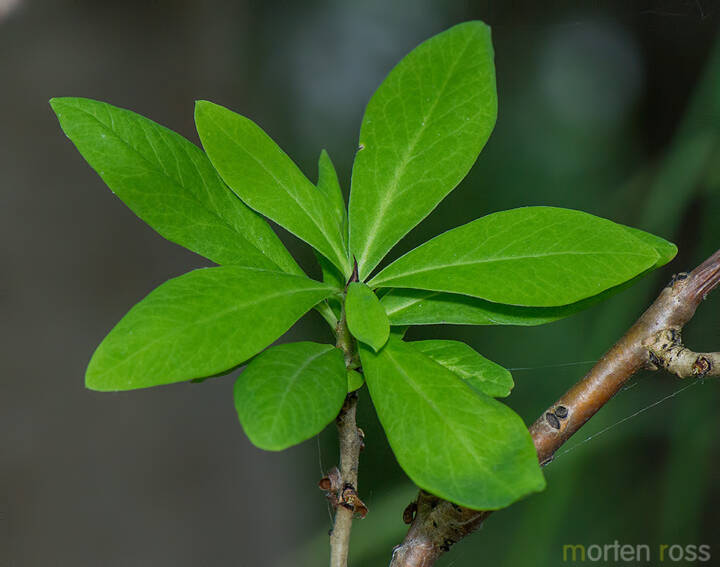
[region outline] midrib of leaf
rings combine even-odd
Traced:
[[[514,256],[506,257],[497,257],[485,259],[447,264],[439,264],[416,269],[404,272],[399,275],[391,276],[384,278],[373,278],[368,285],[377,285],[385,281],[400,277],[405,277],[433,271],[445,268],[459,267],[471,265],[490,264],[497,262],[513,261],[534,258],[540,258],[562,256],[585,256],[589,255],[596,256],[618,256],[618,252],[561,252]],[[622,256],[634,256],[647,257],[647,254],[637,253],[623,252]]]
[[[245,147],[220,124],[210,116],[209,118],[219,130],[223,132],[227,138],[232,143],[238,147],[267,172],[278,185],[282,187],[295,203],[303,212],[319,232],[325,242],[341,261],[345,259],[342,250],[338,250],[334,243],[329,240],[326,234],[325,227],[321,227],[316,220],[305,207],[304,203],[283,183],[277,178],[271,169],[268,169],[264,162],[251,153],[247,151]],[[343,264],[343,268],[348,267]]]
[[[399,181],[402,176],[407,165],[412,161],[410,157],[423,133],[428,127],[429,118],[433,113],[445,91],[452,75],[460,60],[464,55],[472,41],[468,40],[460,55],[452,62],[444,81],[429,110],[424,116],[421,122],[421,126],[413,137],[410,144],[404,153],[400,161],[400,165],[396,168],[388,192],[390,196],[384,199],[380,199],[378,213],[374,218],[370,227],[365,245],[364,250],[358,263],[364,267],[369,252],[377,237],[379,224],[384,217],[389,206],[395,199]],[[377,177],[377,167],[376,169],[375,177]],[[377,189],[377,182],[375,186]]]
[[[298,290],[273,294],[254,302],[239,303],[221,312],[216,313],[203,319],[189,323],[180,327],[175,327],[174,331],[167,333],[160,337],[157,337],[145,343],[143,347],[124,357],[119,366],[123,366],[127,362],[139,355],[155,344],[173,337],[179,334],[189,327],[200,325],[219,319],[232,312],[253,304],[262,304],[278,297],[297,294],[316,290],[303,289],[305,290]],[[100,373],[99,376],[104,376],[110,370]],[[118,367],[113,367],[111,370],[116,371]],[[269,271],[265,270],[257,269],[257,271]]]
[[[115,129],[113,116],[109,113],[110,126],[100,120],[97,115],[81,107],[73,106],[74,109],[91,117],[105,130],[113,134],[115,138],[129,149],[147,165],[149,170],[160,174],[176,186],[185,190],[190,196],[190,200],[198,204],[203,210],[207,211],[234,234],[260,253],[281,270],[285,272],[265,251],[258,247],[251,241],[245,238],[223,217],[215,210],[206,206],[197,196],[192,188],[184,184],[182,178],[179,167],[177,171],[179,180],[174,177],[166,170],[158,156],[155,146],[148,136],[143,125],[141,129],[157,160],[157,165],[149,160],[131,144],[117,133]],[[206,194],[211,195],[201,171],[193,164],[203,182],[203,186]],[[173,154],[177,162],[175,151],[171,150]],[[210,199],[215,205],[214,200]]]
[[[278,408],[283,406],[284,402],[291,387],[297,380],[298,376],[313,362],[331,351],[327,350],[313,356],[295,370],[291,376],[287,384],[287,387],[283,390],[282,395],[278,404]],[[279,419],[272,419],[271,432],[273,435],[279,422]],[[277,416],[283,415],[283,412],[277,411],[273,413]]]
[[[399,364],[388,348],[386,353],[405,381],[415,392],[421,398],[425,401],[427,405],[439,418],[446,428],[454,434],[452,438],[458,439],[468,452],[472,454],[478,464],[481,464],[482,468],[489,472],[485,459],[478,455],[473,447],[465,441],[463,435],[457,435],[454,428],[447,420],[444,414],[431,399],[421,390],[419,390],[412,379]],[[514,490],[499,476],[496,476],[502,485],[511,492]],[[460,488],[456,481],[455,487]],[[473,391],[471,395],[476,395]]]

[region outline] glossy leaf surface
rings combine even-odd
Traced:
[[[381,301],[388,315],[391,325],[421,325],[438,324],[535,326],[552,322],[568,317],[591,307],[617,294],[631,286],[653,269],[660,267],[670,261],[675,255],[678,249],[675,245],[661,238],[639,230],[625,227],[635,236],[654,246],[659,255],[658,261],[651,269],[620,285],[609,289],[595,296],[568,305],[556,307],[527,307],[501,304],[463,295],[412,289],[393,289],[383,295]]]
[[[392,247],[435,208],[440,201],[464,178],[488,139],[496,121],[497,105],[493,51],[489,28],[480,21],[460,24],[427,40],[406,56],[390,73],[374,94],[366,108],[360,132],[359,147],[353,167],[349,208],[350,247],[358,262],[360,279],[364,280]]]
[[[117,196],[142,219],[166,238],[220,264],[232,264],[269,269],[281,269],[290,273],[303,274],[284,246],[262,217],[247,207],[224,184],[203,152],[185,138],[137,114],[102,102],[80,98],[56,98],[50,101],[64,131],[87,161]]]
[[[343,242],[345,242],[347,237],[347,209],[335,168],[326,150],[322,150],[318,162],[318,178],[317,187],[325,197],[335,214],[335,220],[338,231],[342,234]]]
[[[655,265],[660,258],[655,248],[634,236],[625,227],[580,211],[547,207],[526,207],[492,214],[444,233],[404,255],[379,273],[368,285],[374,286],[411,288],[467,295],[499,303],[539,307],[567,305],[595,295],[629,280]]]
[[[195,120],[200,139],[213,165],[227,184],[249,207],[273,220],[309,244],[326,257],[345,274],[349,275],[350,267],[341,232],[337,228],[333,207],[328,203],[325,197],[304,175],[295,164],[263,130],[252,121],[221,106],[205,101],[200,101],[196,103]]]
[[[463,295],[423,290],[398,288],[392,290],[383,297],[381,301],[392,325],[420,325],[443,324],[474,325],[504,325],[535,326],[555,321],[578,312],[569,306],[546,308],[534,308],[501,304]]]
[[[363,376],[358,372],[354,370],[347,370],[347,391],[350,392],[357,390],[363,386],[365,382]]]
[[[235,406],[242,426],[249,439],[259,448],[277,451],[297,444],[317,434],[338,415],[347,394],[347,377],[344,358],[340,350],[331,345],[308,342],[298,342],[271,347],[254,358],[236,380],[234,391]]]
[[[353,282],[348,285],[345,307],[348,328],[353,336],[359,340],[369,345],[376,351],[381,349],[388,340],[390,329],[388,318],[383,307],[371,289],[363,283]]]
[[[86,386],[92,390],[115,391],[149,387],[214,375],[235,367],[261,351],[284,333],[309,309],[336,290],[304,277],[277,272],[231,266],[195,270],[165,282],[132,308],[107,336],[93,355],[86,373]]]
[[[660,237],[642,230],[632,227],[625,226],[624,228],[632,235],[643,242],[654,248],[659,257],[656,263],[652,268],[658,268],[670,262],[676,255],[678,250],[676,245]]]
[[[328,260],[316,251],[315,256],[321,269],[322,277],[322,281],[332,286],[341,291],[345,289],[345,279],[336,267]],[[342,310],[342,302],[339,296],[335,295],[330,297],[326,300],[327,307],[332,313],[336,322],[341,318]]]
[[[509,395],[514,385],[511,373],[503,367],[487,359],[463,342],[450,340],[425,340],[408,342],[412,346],[439,364],[443,366],[464,380],[472,387],[490,397],[505,397]]]
[[[530,493],[542,490],[545,484],[530,435],[522,419],[506,406],[472,388],[452,372],[409,345],[393,337],[378,354],[361,345],[360,352],[366,381],[379,418],[400,466],[419,487],[450,501],[475,509],[499,509]]]

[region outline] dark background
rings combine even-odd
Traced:
[[[678,243],[679,257],[660,273],[587,313],[541,328],[452,327],[411,330],[411,338],[438,336],[461,339],[514,371],[517,387],[508,402],[529,424],[590,366],[578,362],[596,359],[642,311],[673,272],[690,268],[720,246],[720,46],[717,41],[720,3],[707,1],[586,2],[354,1],[265,2],[195,1],[0,0],[0,564],[16,567],[325,565],[329,516],[315,483],[336,458],[334,430],[281,454],[258,451],[244,437],[233,410],[231,377],[120,394],[99,394],[83,389],[83,371],[95,346],[128,309],[159,283],[205,263],[201,258],[161,239],[112,196],[60,131],[47,103],[52,96],[87,96],[130,108],[197,140],[192,121],[194,99],[208,99],[230,107],[260,123],[314,181],[318,152],[328,148],[346,189],[363,106],[390,67],[420,41],[460,21],[481,18],[493,27],[499,90],[499,119],[494,133],[471,174],[437,211],[399,245],[395,255],[439,232],[497,210],[533,203],[578,208],[654,232]],[[553,566],[562,564],[562,544],[632,544],[713,544],[713,565],[720,565],[720,441],[720,387],[717,380],[685,383],[659,372],[640,375],[567,444],[569,448],[599,433],[547,467],[548,490],[493,516],[482,531],[455,547],[440,565]],[[352,567],[385,565],[405,530],[400,514],[415,490],[396,465],[365,395],[359,419],[368,436],[362,459],[360,492],[371,510],[367,519],[355,524]],[[685,333],[696,351],[720,347],[720,297],[710,297]],[[318,341],[329,337],[315,313],[290,331]],[[302,265],[316,271],[309,248],[290,237],[285,238]]]

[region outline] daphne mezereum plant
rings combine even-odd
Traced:
[[[57,98],[50,101],[63,129],[85,159],[119,198],[161,235],[219,264],[166,281],[131,309],[99,345],[87,367],[86,387],[100,391],[131,390],[217,376],[246,363],[234,386],[234,403],[243,429],[256,447],[276,451],[301,443],[337,420],[340,437],[340,467],[320,482],[337,508],[332,540],[332,565],[345,565],[351,517],[367,512],[357,493],[357,459],[362,440],[355,423],[356,390],[366,385],[397,462],[420,488],[447,501],[473,510],[497,510],[546,486],[533,441],[522,419],[498,399],[508,396],[514,384],[510,372],[461,342],[447,340],[405,341],[407,326],[433,324],[498,325],[540,325],[571,315],[618,291],[625,284],[668,262],[676,253],[675,246],[656,236],[579,211],[531,206],[490,214],[439,235],[378,270],[386,254],[463,180],[492,132],[498,110],[490,29],[481,22],[466,22],[428,39],[401,60],[371,97],[362,122],[347,208],[330,156],[320,153],[318,183],[311,182],[273,140],[252,120],[207,101],[196,103],[195,120],[204,151],[179,135],[135,113],[86,98]],[[300,342],[270,346],[313,307],[321,313],[336,337],[335,344]],[[322,283],[308,277],[263,218],[269,218],[314,248],[323,273]],[[555,413],[558,424],[567,413]]]

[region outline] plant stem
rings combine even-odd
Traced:
[[[678,338],[683,327],[693,316],[698,306],[713,289],[720,284],[720,249],[709,258],[689,274],[683,273],[677,275],[639,319],[581,380],[546,410],[530,429],[541,466],[549,463],[556,451],[602,407],[613,397],[634,373],[643,368],[654,369],[667,364],[653,349],[657,349],[657,338],[664,332]],[[479,528],[491,512],[466,509],[421,491],[417,499],[407,510],[415,514],[410,528],[402,544],[394,549],[390,567],[431,567],[452,545]],[[694,375],[713,375],[714,353],[691,353],[697,356],[693,363],[700,368]],[[697,357],[706,359],[704,363]]]
[[[349,550],[349,544],[353,518],[356,510],[356,504],[366,510],[364,506],[357,496],[359,456],[363,443],[362,437],[356,423],[357,393],[351,392],[347,396],[344,404],[336,420],[339,440],[340,458],[340,483],[334,523],[330,538],[331,554],[330,567],[346,567]],[[343,351],[347,369],[356,369],[358,365],[356,344],[347,326],[344,308],[336,329],[337,347]]]
[[[356,492],[358,480],[358,466],[361,441],[356,423],[357,394],[350,393],[336,421],[339,435],[340,455],[340,471],[342,482],[341,493],[347,489]],[[331,554],[330,567],[346,567],[349,550],[349,544],[354,510],[340,502],[336,510],[333,529],[330,538]]]

